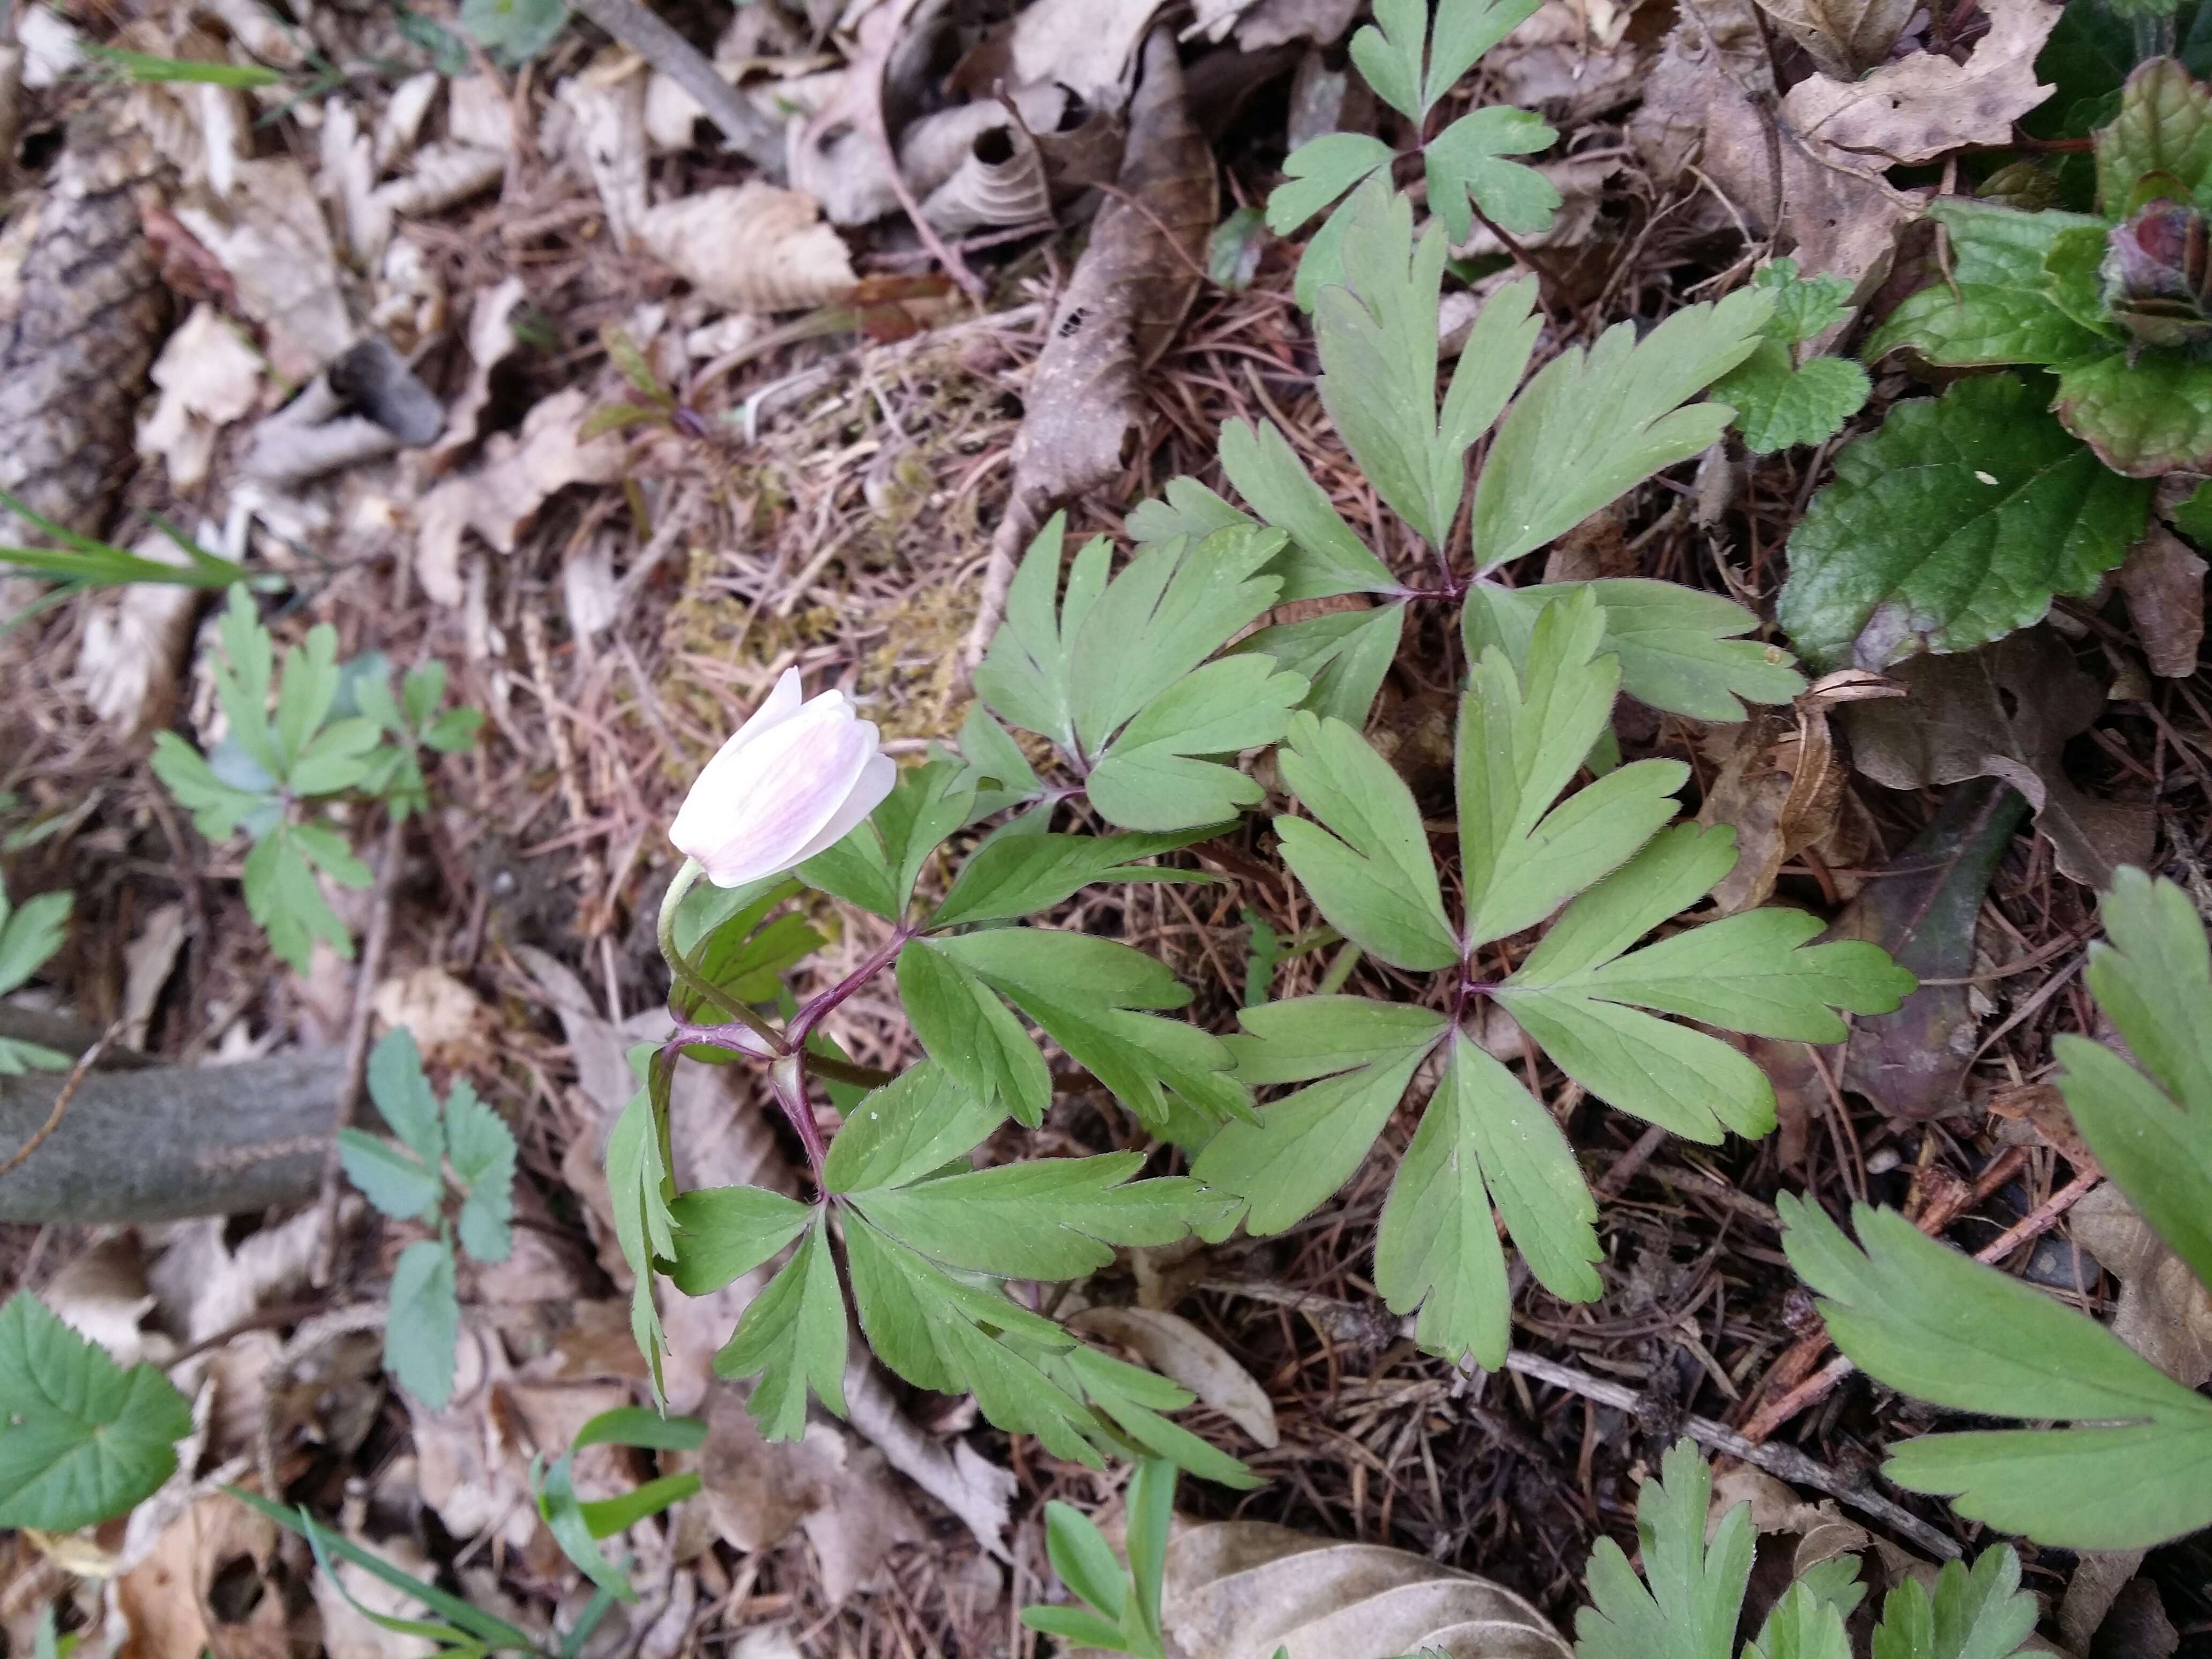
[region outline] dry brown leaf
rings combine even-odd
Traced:
[[[2059,870],[2075,880],[2103,889],[2119,864],[2142,864],[2151,852],[2156,821],[2149,806],[2088,797],[2065,776],[2061,760],[2065,743],[2095,722],[2105,704],[2104,692],[2075,663],[2062,639],[2040,626],[1971,653],[1916,657],[1889,672],[1910,690],[1905,699],[1858,703],[1843,715],[1854,762],[1864,775],[1889,788],[1921,788],[1982,776],[1998,778],[2026,796],[2036,811],[2036,828],[2051,842]]]
[[[395,217],[418,217],[434,215],[496,185],[505,176],[508,159],[507,150],[452,141],[442,141],[426,145],[416,154],[410,174],[379,185],[372,199],[380,210]]]
[[[160,583],[136,583],[89,603],[76,665],[86,701],[94,712],[126,737],[134,737],[167,721],[174,710],[198,605],[198,592],[187,586]],[[160,563],[185,564],[186,557],[166,535],[155,529],[142,536],[131,550],[138,556]]]
[[[2091,1175],[2100,1173],[2100,1167],[2079,1133],[2060,1089],[2046,1083],[2001,1090],[1992,1094],[1985,1103],[1991,1116],[2021,1127],[2021,1142],[2038,1140],[2055,1150],[2080,1173]],[[2001,1138],[2012,1139],[2001,1130]]]
[[[989,98],[949,107],[914,121],[901,133],[896,148],[900,170],[911,191],[923,198],[948,179],[969,158],[974,143],[987,132],[1009,125],[1006,104]],[[1005,95],[1031,133],[1055,132],[1069,109],[1071,94],[1054,83],[1009,89]]]
[[[1359,14],[1360,0],[1259,0],[1240,14],[1235,28],[1237,45],[1248,54],[1302,41],[1324,48],[1340,41]]]
[[[1336,1542],[1257,1522],[1226,1522],[1195,1527],[1175,1537],[1168,1548],[1163,1599],[1164,1623],[1176,1649],[1188,1659],[1248,1659],[1285,1647],[1290,1659],[1388,1659],[1413,1652],[1435,1652],[1453,1659],[1571,1659],[1570,1647],[1531,1605],[1501,1586],[1415,1554],[1372,1545]]]
[[[920,41],[927,31],[907,31],[906,22],[919,0],[881,0],[858,20],[846,70],[832,91],[804,122],[793,122],[787,130],[787,169],[792,187],[813,198],[833,225],[857,225],[871,222],[899,206],[901,185],[885,115],[887,70],[903,43]],[[1009,83],[1024,83],[1038,77],[1009,76]]]
[[[1133,98],[1117,195],[1099,212],[1091,240],[1055,308],[1026,392],[1024,419],[1012,442],[1011,495],[994,536],[977,619],[967,642],[968,661],[977,663],[997,623],[1016,558],[1045,517],[1060,503],[1117,478],[1127,465],[1144,416],[1139,374],[1165,350],[1195,296],[1219,201],[1212,151],[1191,120],[1173,38],[1163,28],[1146,42],[1143,76]]]
[[[1790,246],[1802,270],[1838,276],[1863,295],[1887,272],[1898,227],[1920,216],[1934,189],[1899,190],[1882,178],[1880,165],[1856,158],[1775,120],[1765,106],[1776,92],[1763,40],[1748,0],[1711,0],[1685,11],[1644,84],[1644,102],[1628,123],[1630,137],[1656,179],[1672,187],[1705,189],[1717,197],[1716,225],[1741,222],[1754,236],[1778,235]]]
[[[221,213],[201,204],[179,204],[176,216],[221,264],[234,285],[240,308],[264,331],[270,366],[282,380],[297,384],[309,380],[349,344],[354,331],[341,291],[337,256],[321,208],[306,170],[295,161],[283,157],[241,161],[238,167],[240,189]]]
[[[149,912],[124,952],[125,975],[120,1013],[124,1024],[118,1041],[125,1048],[144,1049],[152,1012],[173,971],[188,933],[188,910],[180,901],[158,906]]]
[[[422,1619],[422,1605],[403,1590],[352,1562],[339,1559],[331,1572],[319,1571],[313,1575],[313,1590],[323,1626],[324,1644],[329,1659],[430,1659],[440,1649],[427,1638],[380,1626],[368,1615],[415,1622]],[[381,1541],[351,1534],[349,1540],[402,1571],[429,1581],[437,1571],[412,1538],[402,1535]]]
[[[528,297],[520,277],[509,277],[493,288],[478,290],[472,302],[467,337],[471,367],[469,380],[448,408],[445,431],[428,451],[434,465],[442,465],[456,452],[475,440],[482,415],[491,401],[491,377],[495,368],[519,348],[513,320]]]
[[[158,1332],[144,1332],[140,1326],[158,1300],[149,1288],[137,1237],[127,1232],[100,1241],[72,1258],[40,1291],[40,1299],[65,1325],[106,1350],[118,1364],[127,1368],[146,1358],[164,1361],[174,1351],[168,1339]]]
[[[1923,981],[1893,1013],[1856,1018],[1844,1054],[1842,1085],[1864,1095],[1893,1116],[1924,1121],[1954,1110],[1964,1103],[1963,1081],[1978,1046],[1980,1018],[1965,981],[1976,962],[1976,923],[1991,877],[2026,814],[2026,802],[1996,781],[1977,779],[1954,787],[1929,823],[1844,912],[1831,932],[1837,938],[1868,939],[1881,945]]]
[[[130,1626],[116,1659],[198,1659],[210,1650],[228,1659],[289,1659],[290,1650],[282,1595],[273,1589],[264,1590],[242,1622],[226,1622],[212,1613],[208,1598],[217,1575],[242,1560],[258,1571],[270,1564],[276,1545],[274,1524],[233,1498],[219,1495],[201,1498],[163,1531],[148,1555],[117,1581],[117,1605]]]
[[[2154,521],[2148,534],[2131,549],[2116,577],[2153,673],[2163,678],[2186,678],[2194,673],[2203,636],[2206,562],[2170,530]]]
[[[2212,1378],[2212,1291],[2197,1279],[2186,1263],[2169,1248],[2116,1187],[2107,1183],[2084,1197],[2072,1211],[2069,1226],[2074,1238],[2121,1283],[2122,1288],[2112,1328],[2115,1335],[2185,1387],[2197,1389]]]
[[[1771,896],[1783,864],[1833,830],[1841,808],[1846,774],[1833,748],[1826,713],[1808,693],[1789,714],[1764,710],[1736,727],[1697,816],[1699,824],[1728,823],[1735,828],[1739,860],[1712,893],[1720,914],[1728,915],[1760,905]]]
[[[980,228],[1031,223],[1050,216],[1051,198],[1037,143],[1025,129],[1006,122],[977,135],[960,166],[921,202],[922,216],[937,230],[951,236]]]
[[[403,975],[386,979],[376,987],[373,1006],[376,1018],[386,1030],[404,1026],[411,1034],[424,1060],[439,1066],[463,1066],[486,1055],[493,1024],[490,1012],[471,988],[439,966],[427,965]]]
[[[648,143],[645,125],[647,78],[643,63],[625,52],[606,52],[582,73],[562,81],[556,94],[574,117],[568,128],[572,163],[594,183],[605,211],[609,234],[616,248],[627,252],[640,235],[649,205],[647,191]]]
[[[742,185],[720,187],[656,206],[647,212],[639,230],[641,244],[714,303],[738,312],[769,313],[824,304],[844,297],[855,283],[849,252],[832,225],[822,222],[815,199],[804,193],[753,181]]]
[[[1152,1370],[1175,1382],[1237,1424],[1262,1448],[1272,1449],[1280,1443],[1273,1407],[1265,1391],[1246,1369],[1203,1331],[1175,1313],[1141,1307],[1099,1307],[1086,1310],[1068,1322],[1072,1328],[1103,1337],[1136,1353]]]
[[[153,412],[138,427],[136,441],[141,455],[162,459],[172,488],[181,494],[194,490],[206,479],[220,428],[252,412],[261,395],[263,367],[260,356],[212,307],[202,302],[169,338],[149,373],[161,392]]]
[[[1164,0],[1040,0],[1024,9],[1005,33],[987,38],[955,70],[950,80],[954,88],[985,97],[1000,80],[1012,86],[1055,83],[1066,87],[1094,110],[1115,110],[1127,101],[1133,62]]]
[[[1920,163],[1965,145],[2003,145],[2011,143],[2014,123],[2051,95],[2056,88],[2035,81],[2035,59],[2063,11],[2057,0],[1982,0],[1990,27],[1960,65],[1942,53],[1923,52],[1874,70],[1862,77],[1840,79],[1818,73],[1791,88],[1781,104],[1782,122],[1808,140],[1884,166]]]
[[[471,529],[498,552],[514,552],[518,537],[548,499],[572,483],[613,483],[623,474],[623,445],[613,434],[583,441],[580,431],[592,408],[590,398],[583,389],[572,386],[539,402],[526,416],[519,434],[497,434],[487,441],[483,459],[476,468],[441,483],[419,503],[416,566],[426,592],[439,605],[459,605],[465,596],[459,559],[463,538]]]
[[[1611,0],[1546,0],[1482,59],[1484,75],[1496,85],[1498,101],[1543,110],[1555,119],[1587,120],[1628,103],[1638,94],[1659,46],[1647,28],[1630,33],[1638,8]]]
[[[1765,12],[1809,53],[1820,73],[1849,81],[1884,63],[1917,6],[1917,0],[1759,0]]]

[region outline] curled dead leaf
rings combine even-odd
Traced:
[[[308,175],[298,161],[282,157],[238,163],[239,189],[221,213],[203,205],[179,204],[176,216],[219,262],[230,279],[241,312],[263,326],[270,367],[282,380],[299,384],[308,380],[347,347],[354,332],[341,290],[335,247]]]
[[[2105,706],[2104,690],[2075,664],[2063,641],[2040,626],[1972,653],[1917,657],[1889,671],[1909,691],[1905,699],[1859,702],[1842,714],[1855,764],[1873,781],[1895,789],[1921,788],[1984,776],[2000,779],[2026,796],[2036,811],[2036,828],[2051,842],[2058,868],[2075,881],[2102,889],[2118,865],[2143,863],[2151,851],[2156,821],[2148,805],[2091,798],[2065,776],[2061,755],[2068,740],[2092,726]]]
[[[1844,799],[1846,774],[1832,744],[1825,706],[1809,691],[1786,714],[1765,709],[1730,730],[1732,736],[1697,817],[1699,823],[1735,825],[1740,857],[1712,895],[1722,915],[1754,908],[1771,896],[1783,864],[1834,830]]]
[[[1335,1542],[1261,1522],[1226,1522],[1195,1527],[1176,1535],[1167,1548],[1162,1621],[1175,1649],[1188,1659],[1246,1659],[1285,1648],[1290,1659],[1387,1659],[1419,1651],[1458,1659],[1571,1659],[1571,1648],[1531,1605],[1502,1586],[1418,1555],[1373,1545]]]
[[[739,186],[723,186],[656,206],[645,214],[639,230],[641,245],[714,303],[738,312],[765,313],[815,306],[843,298],[855,284],[849,252],[832,225],[821,222],[818,204],[805,193],[753,181]]]
[[[975,137],[960,166],[921,203],[922,215],[934,228],[947,234],[959,234],[975,228],[1033,223],[1050,215],[1051,196],[1037,143],[1026,129],[1011,122],[986,129]]]
[[[1923,162],[1966,144],[2002,145],[2011,142],[2014,124],[2057,89],[2035,79],[2035,59],[2064,9],[2056,0],[1982,0],[1990,30],[1972,46],[1964,64],[1933,51],[1916,53],[1853,79],[1818,73],[1791,88],[1781,104],[1781,120],[1808,141],[1886,166]]]
[[[1849,81],[1884,63],[1917,6],[1917,0],[1759,0],[1762,9],[1807,51],[1821,73]]]
[[[2153,673],[2163,678],[2185,678],[2194,674],[2203,635],[2206,562],[2170,530],[2154,522],[2147,536],[2131,549],[2116,576]]]

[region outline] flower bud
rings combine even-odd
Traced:
[[[709,761],[695,782],[670,830],[671,841],[720,887],[735,887],[779,873],[833,846],[862,822],[890,792],[896,780],[896,764],[880,752],[878,727],[858,717],[843,693],[833,690],[802,703],[799,671],[795,667],[785,672],[763,705]]]

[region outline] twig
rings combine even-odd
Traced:
[[[0,1176],[6,1176],[24,1164],[58,1128],[86,1075],[89,1073],[109,1043],[121,1032],[125,1021],[119,1017],[76,1061],[58,1095],[46,1119],[14,1154],[0,1165]]]
[[[781,182],[785,173],[785,151],[781,130],[720,76],[710,61],[678,32],[636,0],[576,0],[576,9],[688,92],[735,148],[753,162],[771,182]]]
[[[1808,1456],[1787,1447],[1756,1443],[1726,1425],[1693,1415],[1686,1419],[1683,1431],[1708,1449],[1748,1462],[1783,1480],[1822,1492],[1879,1521],[1929,1555],[1946,1561],[1963,1553],[1955,1541],[1889,1499],[1853,1486],[1844,1478]],[[1506,1368],[1632,1414],[1639,1414],[1647,1402],[1632,1388],[1596,1378],[1567,1365],[1518,1350],[1507,1355]]]
[[[328,1285],[335,1273],[337,1248],[341,1170],[337,1134],[350,1124],[364,1087],[373,1003],[389,935],[397,872],[404,854],[404,820],[395,813],[390,815],[371,901],[370,919],[356,977],[347,1036],[343,1073],[339,1083],[321,1192],[322,1238],[311,1283],[319,1289]]]

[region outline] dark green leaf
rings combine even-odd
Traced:
[[[1920,650],[1961,651],[2039,620],[2055,594],[2088,594],[2143,532],[2150,485],[2114,476],[2040,409],[2038,393],[2019,377],[2002,374],[1961,380],[1939,398],[1894,404],[1881,429],[1838,452],[1834,481],[1815,496],[1790,541],[1790,571],[1779,603],[1780,621],[1802,653],[1818,668],[1849,663],[1878,669]]]
[[[121,1516],[161,1486],[178,1467],[173,1444],[193,1431],[187,1401],[152,1364],[142,1363],[125,1371],[102,1349],[73,1331],[28,1291],[19,1291],[0,1309],[0,1527],[67,1532]]]

